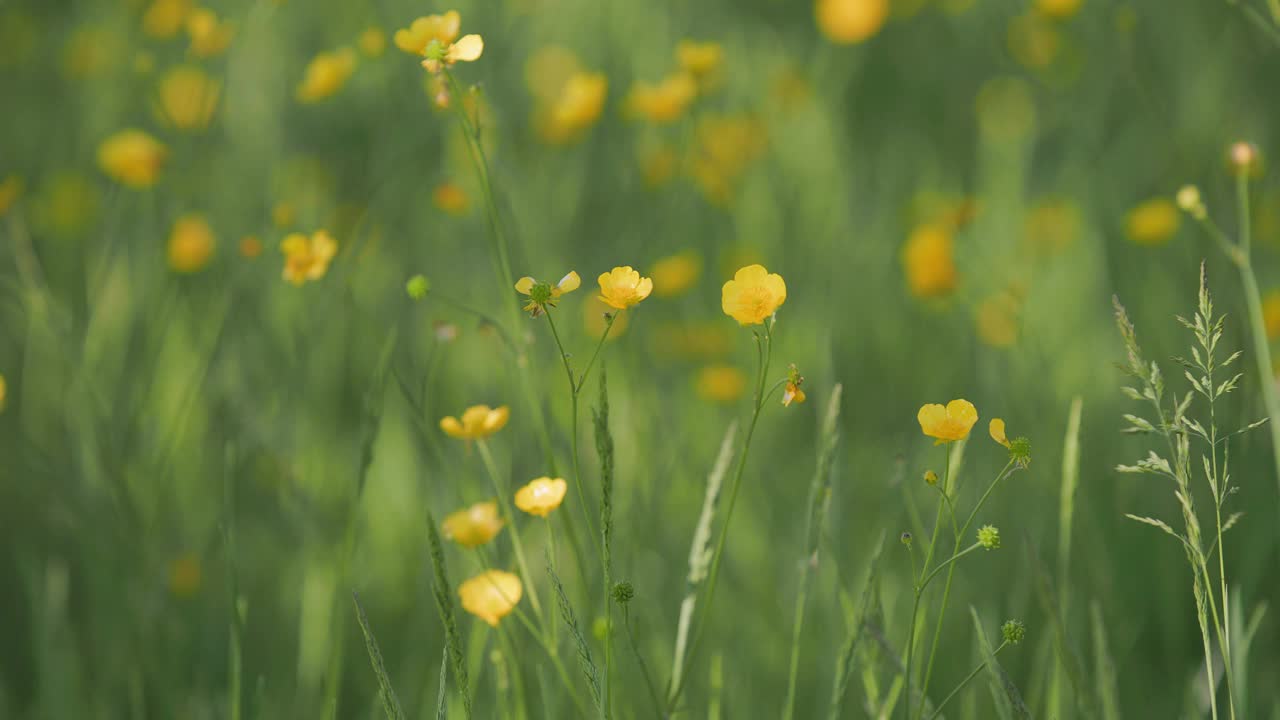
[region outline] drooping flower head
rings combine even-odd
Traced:
[[[467,408],[463,413],[461,419],[451,416],[447,416],[440,421],[440,428],[451,437],[467,440],[483,439],[495,433],[504,427],[509,419],[510,413],[509,407],[504,405],[496,408],[491,408],[486,405],[476,405]]]
[[[786,300],[787,294],[785,282],[779,274],[768,272],[766,268],[758,264],[753,264],[739,269],[732,280],[725,283],[722,289],[722,308],[725,313],[736,320],[742,325],[760,324],[773,315]]]
[[[459,38],[461,17],[455,9],[440,15],[431,15],[417,18],[408,28],[398,30],[393,38],[396,46],[404,52],[424,56],[423,67],[433,74],[460,61],[467,62],[475,61],[482,55],[484,46],[482,37],[475,33]]]
[[[570,271],[554,286],[549,283],[540,282],[529,276],[522,277],[514,286],[517,291],[529,298],[523,309],[531,313],[533,317],[538,317],[549,307],[555,307],[560,297],[577,289],[580,285],[580,278],[575,271]]]
[[[806,395],[804,391],[801,387],[804,381],[804,377],[800,374],[796,365],[792,363],[789,367],[788,376],[781,403],[785,406],[789,406],[793,403],[803,403],[806,399]]]
[[[503,529],[504,523],[499,513],[497,503],[492,501],[474,504],[449,514],[444,520],[442,526],[444,536],[464,547],[471,548],[487,544]]]
[[[518,490],[515,495],[515,505],[521,510],[529,514],[541,517],[545,517],[561,505],[567,491],[567,482],[561,478],[540,477],[532,481]]]
[[[936,445],[967,438],[972,427],[978,421],[978,414],[973,404],[963,399],[956,399],[949,402],[945,407],[940,404],[927,404],[921,407],[918,414],[918,420],[924,434],[936,439]]]
[[[1030,441],[1024,437],[1017,437],[1013,440],[1007,439],[1005,423],[1001,418],[993,418],[989,424],[989,433],[996,442],[1006,447],[1009,451],[1011,460],[1021,468],[1025,468],[1030,463]]]
[[[481,619],[493,627],[497,626],[501,619],[512,612],[521,599],[523,592],[522,583],[517,575],[499,570],[489,570],[463,582],[459,587],[458,592],[463,609]]]
[[[99,146],[97,156],[99,166],[111,178],[131,188],[140,189],[154,185],[169,154],[165,145],[141,130],[128,129],[110,136]]]
[[[326,274],[329,265],[337,251],[337,243],[325,230],[318,230],[309,237],[301,233],[291,233],[282,241],[281,249],[286,258],[282,275],[285,280],[295,285],[301,285],[310,280],[318,280]]]
[[[621,266],[599,276],[600,298],[604,303],[618,310],[624,310],[639,303],[649,296],[653,288],[653,281],[649,278],[643,277],[630,266]]]

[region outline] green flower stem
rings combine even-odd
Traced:
[[[942,700],[929,717],[929,720],[939,717],[942,710],[947,704],[952,699],[972,680],[983,670],[987,667],[988,661],[985,660],[969,674]],[[1007,640],[1001,643],[991,654],[992,659],[999,654],[1009,644]]]
[[[904,668],[904,707],[906,719],[910,720],[912,703],[911,686],[911,675],[917,624],[923,591],[923,581],[932,560],[942,525],[944,504],[940,499],[928,550],[918,576],[914,574],[914,554],[912,556],[914,588],[912,609],[906,646],[906,656]],[[950,482],[950,449],[948,445],[944,450],[944,472],[941,492],[945,498]]]
[[[663,719],[662,704],[648,666],[640,652],[633,633],[628,605],[623,604],[623,612],[624,624],[629,644],[640,670],[651,700],[655,714],[659,720]]]
[[[921,587],[922,591],[930,582],[942,569],[950,566],[964,556],[981,547],[981,543],[976,543],[963,550],[953,555],[949,558],[938,565],[923,581]]]
[[[740,488],[749,451],[761,411],[770,393],[766,393],[765,386],[771,359],[772,345],[772,322],[767,320],[764,324],[765,332],[763,338],[756,332],[758,370],[755,391],[755,400],[751,418],[738,460],[725,513],[711,561],[706,598],[698,617],[684,665],[688,664],[696,654],[713,601],[728,530]],[[673,676],[666,709],[669,716],[679,699],[688,677],[687,672],[678,677]]]
[[[536,613],[540,616],[542,612],[536,589],[529,572],[520,535],[514,523],[514,517],[506,491],[503,490],[498,471],[487,443],[484,439],[478,439],[476,443],[480,455],[492,482],[493,486],[505,523],[509,527],[518,566],[523,581],[529,590],[530,601]]]

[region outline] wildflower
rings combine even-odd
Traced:
[[[1035,10],[1045,16],[1060,20],[1069,18],[1077,13],[1082,3],[1082,0],[1035,0]]]
[[[405,52],[424,56],[423,67],[433,74],[438,73],[443,66],[451,66],[457,62],[469,62],[477,60],[483,53],[483,40],[480,35],[472,34],[458,38],[461,18],[457,10],[451,10],[441,15],[432,15],[418,18],[406,29],[397,30],[393,38],[398,48]]]
[[[436,186],[432,193],[433,204],[439,209],[451,215],[459,216],[465,214],[469,207],[469,199],[465,191],[455,184],[446,182]]]
[[[687,291],[695,284],[702,269],[701,257],[691,249],[662,258],[654,262],[650,272],[654,283],[654,294],[659,297],[672,297]]]
[[[10,174],[0,181],[0,217],[3,217],[21,196],[24,188],[23,180],[15,174]]]
[[[0,413],[5,409],[7,393],[7,383],[4,376],[0,373]]]
[[[697,95],[697,85],[695,79],[688,73],[680,72],[668,76],[657,84],[639,82],[632,88],[627,100],[627,109],[632,114],[657,124],[670,123],[681,117]]]
[[[1234,172],[1251,177],[1257,177],[1261,175],[1262,168],[1261,155],[1256,145],[1248,142],[1238,141],[1231,145],[1228,152],[1229,165]]]
[[[326,274],[329,264],[337,252],[337,242],[324,230],[319,230],[308,236],[302,233],[291,233],[281,242],[281,249],[286,258],[282,275],[284,279],[292,284],[300,286],[309,280],[318,280]]]
[[[932,470],[928,470],[924,473],[923,478],[926,483],[931,486],[937,486],[939,479],[936,473]]]
[[[512,612],[522,597],[522,583],[517,575],[499,570],[488,570],[465,581],[459,586],[458,591],[463,609],[485,621],[492,627],[496,627],[501,619]]]
[[[598,279],[600,290],[599,298],[606,304],[618,310],[624,310],[639,303],[649,296],[653,288],[653,281],[649,278],[641,277],[639,273],[630,266],[621,266],[600,275]]]
[[[496,502],[488,501],[474,504],[449,514],[442,523],[442,530],[445,537],[464,547],[472,548],[489,543],[503,528],[504,522],[500,516]]]
[[[1024,639],[1026,632],[1025,625],[1020,621],[1011,619],[1007,621],[1002,625],[1001,630],[1002,637],[1005,642],[1012,645],[1017,644]]]
[[[168,156],[167,147],[145,132],[135,129],[126,129],[111,136],[99,145],[97,156],[99,167],[113,179],[131,188],[142,189],[154,185]]]
[[[1197,220],[1204,220],[1207,216],[1207,210],[1202,199],[1199,189],[1193,185],[1186,185],[1179,189],[1176,195],[1176,203],[1181,210],[1187,213]]]
[[[221,21],[213,11],[206,8],[200,8],[191,12],[186,18],[185,25],[190,41],[189,51],[197,58],[210,58],[222,54],[230,45],[234,36],[235,28],[232,23]]]
[[[704,367],[698,373],[695,384],[695,388],[698,396],[715,402],[730,403],[735,401],[742,396],[748,381],[745,372],[734,366],[726,364],[716,364]]]
[[[529,514],[541,517],[545,517],[561,505],[567,491],[567,482],[561,478],[540,477],[533,480],[518,490],[514,498],[516,507]]]
[[[698,122],[695,130],[696,150],[689,170],[706,198],[714,204],[727,205],[731,199],[736,182],[749,168],[751,163],[760,153],[765,145],[765,134],[762,123],[752,116],[745,114],[705,114]]]
[[[202,569],[200,559],[192,554],[187,554],[170,561],[168,571],[168,584],[170,592],[177,598],[187,598],[196,594],[200,589],[202,582]]]
[[[722,288],[722,311],[744,326],[762,323],[768,318],[774,315],[779,307],[785,302],[787,295],[785,282],[779,274],[770,274],[764,266],[757,264],[752,264],[737,270],[733,279],[725,283]]]
[[[283,229],[294,224],[297,216],[297,207],[291,203],[285,201],[281,201],[273,205],[271,212],[272,222],[275,227]]]
[[[164,121],[179,130],[199,130],[207,127],[217,107],[222,85],[196,66],[179,66],[168,70],[159,82],[159,113]]]
[[[998,528],[990,525],[985,525],[978,530],[977,535],[978,543],[984,548],[988,550],[1001,548],[1001,544],[999,532]]]
[[[634,586],[629,581],[622,581],[617,583],[613,586],[611,594],[615,603],[625,605],[631,601],[635,596]]]
[[[1020,64],[1033,70],[1042,70],[1051,65],[1061,52],[1063,43],[1060,32],[1051,21],[1040,13],[1026,12],[1011,19],[1007,31],[1007,42],[1010,53]]]
[[[406,291],[410,298],[414,300],[421,300],[426,297],[430,289],[430,284],[428,280],[425,276],[419,274],[413,276],[406,284]]]
[[[196,214],[189,214],[176,219],[168,239],[167,255],[170,268],[176,272],[186,274],[198,272],[206,267],[212,257],[216,241],[213,231],[203,216]]]
[[[1128,238],[1138,244],[1152,246],[1162,244],[1170,239],[1178,231],[1180,220],[1177,207],[1168,199],[1160,197],[1148,200],[1131,209],[1125,219],[1125,231]]]
[[[1268,338],[1273,340],[1280,337],[1280,289],[1270,290],[1264,297],[1262,307],[1265,331]]]
[[[695,78],[704,80],[713,76],[721,68],[724,53],[721,44],[714,42],[700,42],[689,40],[681,40],[677,46],[676,51],[676,57],[682,69]]]
[[[38,225],[56,235],[69,236],[82,232],[95,217],[100,203],[97,185],[80,172],[64,171],[56,174],[42,185],[39,195],[35,199],[35,217]]]
[[[904,531],[900,536],[900,540],[903,545],[910,547],[913,541],[913,535],[908,531]]]
[[[993,418],[989,423],[989,433],[993,440],[1007,448],[1011,446],[1009,441],[1006,436],[1006,425],[1004,420],[1000,418]]]
[[[975,323],[978,336],[985,344],[997,348],[1008,348],[1017,343],[1019,330],[1018,317],[1021,302],[1012,293],[1002,292],[987,298],[977,305],[975,316]]]
[[[936,444],[962,440],[968,437],[971,427],[979,420],[976,408],[968,400],[956,399],[949,402],[945,407],[940,404],[927,404],[921,407],[918,413],[918,420],[924,434],[936,439]]]
[[[539,317],[547,308],[556,306],[560,297],[564,294],[574,291],[580,286],[580,278],[575,271],[570,271],[554,286],[544,282],[539,282],[528,276],[522,277],[514,286],[518,292],[529,297],[523,309],[528,312],[534,317]]]
[[[815,15],[819,30],[831,41],[838,44],[853,44],[861,42],[877,34],[883,26],[889,14],[889,0],[817,0],[815,4]]]
[[[574,72],[564,83],[548,106],[537,111],[535,123],[543,140],[553,143],[565,143],[577,138],[597,121],[603,109],[607,94],[608,84],[607,78],[601,73]]]
[[[385,51],[387,44],[387,38],[385,32],[379,28],[375,27],[369,27],[361,33],[357,41],[357,45],[362,53],[369,58],[375,58],[381,56]]]
[[[941,226],[931,224],[919,226],[911,232],[903,249],[903,260],[908,286],[912,294],[920,298],[934,298],[948,294],[955,289],[957,282],[957,272],[954,259],[954,244],[951,232]]]
[[[238,249],[240,254],[244,257],[250,259],[258,258],[263,250],[263,243],[257,236],[251,235],[247,235],[240,240]]]
[[[799,403],[803,403],[806,398],[805,392],[800,388],[805,379],[799,374],[796,364],[791,364],[789,368],[788,376],[782,399],[782,404],[788,407],[792,402]]]
[[[455,438],[469,440],[482,439],[492,435],[504,427],[509,419],[510,411],[508,406],[501,406],[497,408],[491,408],[486,405],[476,405],[468,408],[463,412],[461,420],[452,416],[448,416],[442,419],[439,424],[442,430],[448,435]]]
[[[192,0],[153,0],[144,13],[142,20],[142,25],[144,33],[154,38],[161,39],[171,38],[182,29],[188,15],[192,9]]]
[[[298,101],[305,103],[314,103],[325,99],[339,92],[354,72],[357,61],[356,53],[352,49],[344,47],[334,51],[319,53],[309,62],[304,72],[304,78],[295,91]]]
[[[679,160],[674,150],[669,146],[664,144],[650,149],[642,150],[638,158],[643,178],[647,187],[652,189],[663,186],[674,177],[678,168]]]

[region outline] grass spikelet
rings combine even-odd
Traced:
[[[442,650],[439,678],[439,684],[436,705],[436,716],[437,720],[447,720],[447,682],[449,659],[449,650],[447,646]]]
[[[388,720],[404,720],[405,716],[386,669],[383,657],[357,593],[353,592],[352,597],[359,625],[364,638],[369,657],[379,685],[379,695],[384,712]]]
[[[603,713],[600,677],[599,671],[593,660],[588,642],[583,634],[560,579],[554,570],[548,565],[547,570],[554,587],[563,622],[575,644],[582,672],[587,681],[594,702],[598,711]]]
[[[445,630],[446,644],[458,690],[463,700],[464,715],[468,719],[472,717],[472,711],[468,675],[454,608],[452,590],[448,580],[442,544],[437,529],[437,524],[432,513],[428,512],[428,536],[434,576],[433,592],[438,612]]]

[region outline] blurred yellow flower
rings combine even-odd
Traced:
[[[500,430],[507,424],[510,414],[509,407],[504,405],[496,408],[491,408],[486,405],[476,405],[467,408],[463,413],[461,419],[451,416],[443,417],[438,425],[450,437],[467,440],[483,439],[492,435]]]
[[[1280,289],[1268,291],[1263,300],[1263,314],[1265,331],[1268,338],[1274,340],[1280,337]]]
[[[444,536],[464,547],[472,548],[489,543],[503,528],[504,522],[499,513],[497,503],[492,501],[478,503],[449,514],[443,521],[442,528]]]
[[[314,57],[306,67],[303,80],[296,89],[296,96],[299,101],[305,103],[315,103],[327,98],[340,91],[354,72],[357,62],[357,55],[352,49],[344,47],[331,52],[323,52]]]
[[[286,201],[281,201],[273,205],[271,214],[273,224],[278,228],[283,229],[294,224],[297,214],[297,210],[295,205]]]
[[[704,360],[722,357],[728,354],[733,345],[734,337],[731,331],[719,322],[705,321],[696,323],[667,323],[658,326],[652,336],[652,351],[656,357]]]
[[[949,402],[945,407],[940,404],[927,404],[921,407],[918,413],[918,420],[924,434],[936,439],[936,445],[967,438],[972,427],[978,421],[978,414],[972,403],[963,399],[956,399]]]
[[[159,86],[159,113],[164,121],[180,130],[199,130],[207,127],[218,105],[222,84],[208,75],[198,67],[183,65],[171,69],[162,76]]]
[[[387,45],[387,37],[385,32],[379,28],[375,27],[369,27],[362,32],[357,40],[357,44],[361,52],[366,56],[370,58],[375,58],[380,56],[385,52]]]
[[[1005,421],[1000,418],[993,418],[989,424],[989,433],[993,440],[1007,448],[1011,448],[1011,443],[1007,438]]]
[[[483,620],[491,626],[496,627],[501,619],[512,612],[521,599],[523,590],[521,581],[517,575],[499,570],[488,570],[463,582],[459,587],[458,592],[463,609]]]
[[[199,58],[209,58],[222,54],[230,45],[234,37],[235,28],[232,23],[220,20],[214,12],[206,8],[200,8],[193,11],[187,16],[185,24],[190,41],[190,53]]]
[[[651,270],[651,276],[653,280],[654,294],[658,297],[672,297],[682,294],[694,286],[701,272],[702,266],[702,259],[694,250],[687,250],[655,261]]]
[[[711,401],[723,403],[732,403],[741,397],[746,387],[748,380],[746,373],[737,367],[726,364],[715,364],[704,367],[698,372],[695,383],[695,389],[698,396]]]
[[[15,174],[10,174],[0,181],[0,217],[3,217],[21,196],[24,188],[23,180]]]
[[[600,289],[600,299],[606,304],[615,309],[624,310],[639,303],[649,296],[653,288],[653,281],[649,278],[641,277],[639,273],[630,266],[614,267],[610,272],[602,273],[598,278]]]
[[[927,224],[916,227],[908,238],[903,251],[903,257],[908,287],[913,294],[921,298],[937,297],[948,294],[956,288],[957,274],[954,258],[953,238],[949,231],[939,225]]]
[[[199,557],[193,554],[187,554],[170,561],[168,571],[168,584],[170,592],[177,598],[187,598],[197,594],[202,584],[202,567]]]
[[[543,140],[552,143],[567,143],[578,138],[597,121],[602,112],[607,95],[608,81],[602,73],[576,72],[567,79],[556,95],[547,106],[535,109],[535,123]]]
[[[1162,244],[1170,239],[1179,229],[1181,218],[1180,212],[1173,202],[1163,197],[1158,197],[1143,202],[1129,211],[1125,219],[1125,231],[1128,238],[1135,243],[1152,246]]]
[[[529,298],[523,309],[537,317],[548,307],[555,307],[561,296],[577,289],[580,285],[580,278],[576,271],[569,271],[556,285],[540,284],[533,278],[529,276],[521,277],[514,286],[517,291]]]
[[[1018,338],[1018,315],[1020,308],[1020,302],[1013,294],[1003,291],[984,300],[976,307],[975,324],[979,338],[987,345],[998,348],[1007,348],[1014,345]]]
[[[753,264],[739,269],[732,280],[725,283],[722,288],[722,311],[744,326],[762,323],[774,314],[787,298],[787,292],[785,282],[779,274],[770,274],[763,265]]]
[[[451,66],[457,62],[469,62],[477,60],[483,53],[483,40],[480,35],[472,34],[458,38],[461,18],[457,10],[451,10],[441,15],[432,15],[418,18],[406,29],[397,30],[393,39],[398,48],[408,53],[426,56],[422,63],[429,72],[436,73],[444,66]]]
[[[1010,53],[1019,63],[1033,70],[1047,68],[1059,55],[1062,48],[1062,41],[1058,29],[1044,16],[1035,12],[1028,12],[1010,19],[1007,34],[1007,41]]]
[[[541,517],[545,517],[560,506],[567,492],[567,482],[561,478],[540,477],[533,480],[518,490],[515,495],[515,504],[517,508],[529,514]]]
[[[6,405],[7,391],[7,384],[4,376],[0,373],[0,412],[4,411]]]
[[[629,113],[655,123],[669,123],[680,118],[697,96],[697,85],[695,79],[685,71],[669,75],[657,84],[638,82],[632,89],[628,97],[626,104]]]
[[[690,40],[683,40],[678,43],[676,50],[676,57],[681,69],[700,80],[712,77],[721,68],[724,53],[721,44],[712,41],[702,42]]]
[[[451,215],[458,216],[465,214],[469,208],[469,199],[466,193],[456,184],[446,182],[438,185],[434,188],[432,197],[434,205],[439,209]]]
[[[529,90],[538,102],[550,102],[558,96],[570,77],[581,71],[581,64],[576,54],[570,49],[557,45],[545,45],[534,50],[525,62],[523,70],[524,80]]]
[[[1035,7],[1037,11],[1046,16],[1058,19],[1065,19],[1073,16],[1079,11],[1083,0],[1035,0]]]
[[[709,113],[699,119],[695,131],[697,146],[689,171],[709,202],[726,206],[732,198],[736,182],[746,171],[765,146],[766,139],[763,124],[750,115]]]
[[[852,44],[864,41],[878,33],[887,20],[890,8],[888,0],[815,0],[815,15],[819,30],[831,41],[838,44]]]
[[[197,214],[188,214],[177,219],[173,226],[168,240],[167,251],[168,263],[171,269],[179,273],[195,273],[205,268],[213,256],[216,240],[212,229],[204,217]]]
[[[83,231],[95,217],[100,203],[98,185],[83,174],[75,171],[63,171],[55,174],[51,179],[44,182],[38,194],[33,199],[34,216],[41,229],[60,235],[74,235]]]
[[[324,230],[318,230],[309,237],[301,233],[291,233],[281,242],[281,250],[285,257],[285,263],[282,273],[283,279],[292,284],[299,286],[310,280],[318,280],[326,274],[329,265],[337,252],[337,242]]]
[[[604,333],[607,326],[610,331],[608,338],[611,341],[624,334],[630,322],[626,313],[616,313],[597,295],[590,295],[583,304],[584,329],[589,336],[598,340]],[[607,325],[605,314],[611,314],[613,318],[612,325]]]
[[[122,184],[137,189],[146,188],[155,184],[168,155],[168,148],[145,132],[135,129],[126,129],[111,136],[101,143],[97,152],[98,165],[106,174]]]
[[[144,33],[154,38],[161,39],[171,38],[182,29],[186,19],[193,7],[191,0],[153,0],[144,13],[142,20],[142,25]]]
[[[249,235],[241,239],[239,245],[239,251],[242,256],[249,259],[253,259],[259,257],[263,249],[263,243],[257,236]]]

